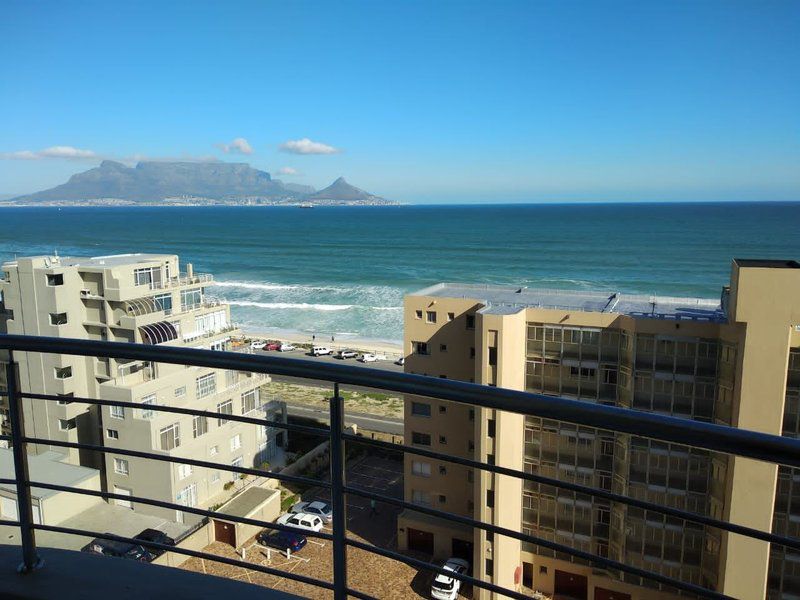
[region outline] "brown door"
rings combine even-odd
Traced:
[[[588,592],[588,582],[587,577],[571,573],[557,570],[555,572],[555,596],[560,600],[587,600]]]
[[[434,547],[434,538],[432,532],[427,532],[410,528],[408,528],[407,535],[408,549],[420,552],[425,554],[432,555]]]
[[[631,600],[631,596],[628,594],[622,592],[609,590],[604,588],[596,587],[595,589],[594,600]]]
[[[523,562],[522,585],[527,588],[534,588],[534,565],[531,563]]]
[[[235,529],[233,524],[221,521],[214,521],[215,525],[215,540],[219,542],[225,543],[235,547]]]

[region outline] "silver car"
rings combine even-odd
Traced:
[[[293,505],[290,509],[290,513],[304,513],[319,516],[325,523],[330,523],[332,519],[332,508],[330,504],[320,501],[312,501],[310,502],[300,502]]]

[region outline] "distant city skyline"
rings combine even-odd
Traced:
[[[390,199],[413,203],[484,202],[800,200],[800,35],[800,2],[571,3],[497,2],[387,3],[349,2],[133,3],[113,6],[98,2],[9,2],[0,21],[0,68],[4,74],[0,99],[0,196],[19,195],[53,187],[107,159],[125,161],[170,159],[246,162],[287,182],[323,187],[340,175],[360,187]]]

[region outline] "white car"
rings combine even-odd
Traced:
[[[305,513],[286,513],[277,520],[277,523],[302,530],[318,532],[322,530],[324,526],[322,519],[319,516]]]
[[[332,508],[329,503],[320,501],[312,501],[310,502],[299,502],[293,505],[290,509],[290,513],[302,513],[319,516],[325,523],[330,523],[332,519]]]
[[[332,354],[332,350],[325,346],[313,346],[311,352],[313,356],[329,355]]]
[[[255,340],[257,341],[252,341],[249,348],[259,350],[264,349],[267,344],[268,343],[264,340]]]
[[[295,346],[289,343],[283,343],[279,346],[278,350],[281,352],[285,352],[297,350]]]
[[[456,600],[462,583],[460,580],[443,573],[437,575],[432,584],[431,593],[432,597],[437,600]],[[464,575],[469,571],[469,563],[462,559],[454,558],[450,558],[443,565],[444,570]]]
[[[400,358],[396,360],[394,364],[401,366],[403,366],[405,361],[405,359],[404,357],[400,357]]]
[[[376,355],[371,353],[365,353],[361,355],[360,355],[357,360],[364,363],[371,362],[376,362],[378,359]]]

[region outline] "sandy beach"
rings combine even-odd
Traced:
[[[330,336],[321,334],[312,339],[312,334],[296,331],[273,328],[266,328],[256,331],[249,328],[242,328],[243,333],[248,337],[283,341],[295,344],[315,344],[328,346],[334,350],[351,349],[362,352],[382,353],[389,357],[396,358],[403,355],[401,341],[382,340],[343,335],[339,336],[333,336],[333,342]]]

